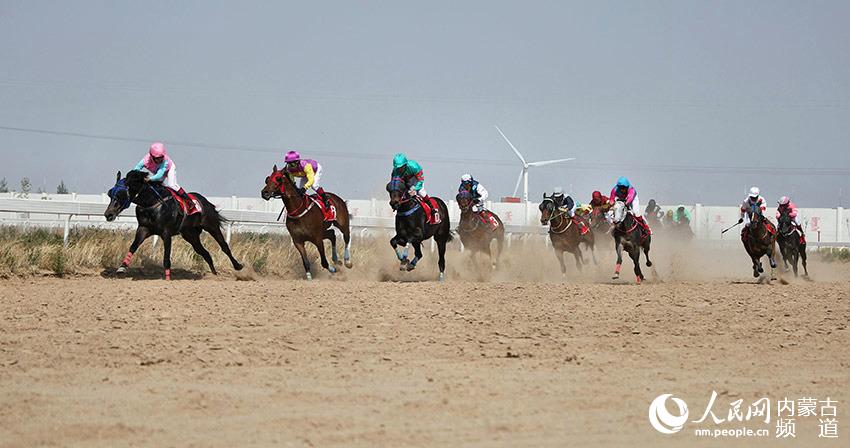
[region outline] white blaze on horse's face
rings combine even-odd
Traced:
[[[624,202],[617,200],[613,207],[613,220],[615,223],[619,223],[623,221],[625,217],[626,206]]]

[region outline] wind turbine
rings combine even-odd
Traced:
[[[518,178],[513,194],[515,198],[521,181],[523,184],[523,202],[528,203],[528,171],[529,167],[535,167],[575,160],[575,158],[567,158],[543,161],[527,162],[523,156],[505,135],[497,125],[494,126],[501,136],[507,143],[522,163],[522,170]]]

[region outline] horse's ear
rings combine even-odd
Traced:
[[[116,182],[120,181],[121,177],[121,172],[120,169],[117,173],[116,178]]]
[[[278,168],[276,164],[275,164],[273,168],[273,173],[278,171]]]

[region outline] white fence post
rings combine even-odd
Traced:
[[[231,242],[233,223],[231,220],[227,225],[226,232],[226,241],[229,245]]]
[[[72,215],[66,215],[64,221],[63,247],[67,247],[69,242],[70,224],[70,222]]]

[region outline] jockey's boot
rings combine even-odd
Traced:
[[[327,210],[331,210],[332,204],[329,197],[322,187],[320,187],[315,190],[321,199],[324,205]]]
[[[436,209],[436,205],[431,199],[429,195],[424,195],[426,196],[422,196],[422,199],[430,210],[430,216],[427,217],[427,221],[430,223],[436,223],[439,211]]]
[[[195,212],[195,205],[193,200],[189,197],[187,192],[181,187],[177,193],[184,201],[186,205],[186,213],[187,215],[191,214]]]

